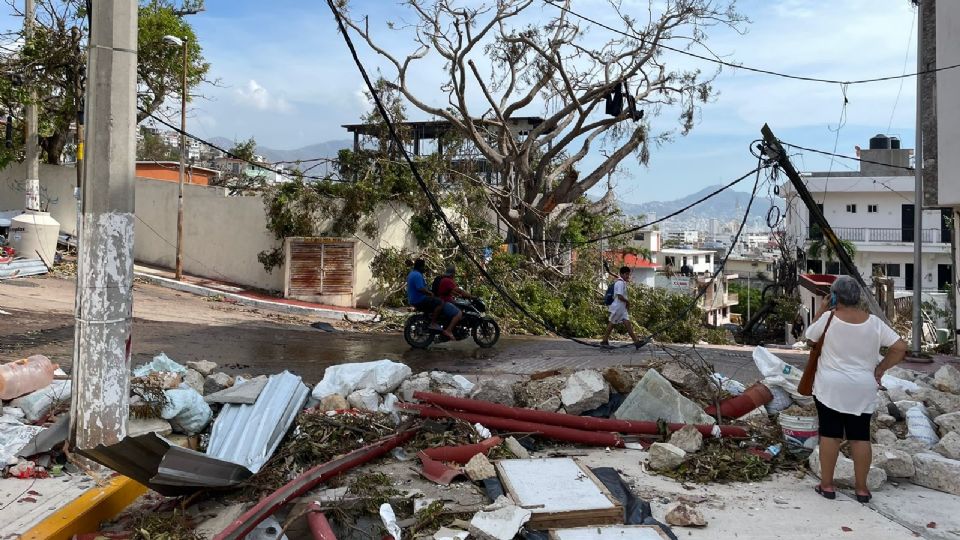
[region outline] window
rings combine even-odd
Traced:
[[[812,259],[807,261],[808,272],[819,274],[823,272],[823,261],[815,259]]]
[[[886,277],[901,277],[900,264],[898,263],[896,264],[886,264]]]
[[[833,275],[840,274],[840,266],[839,262],[828,261],[826,264],[826,274]]]
[[[878,205],[876,204],[870,204],[872,205],[868,205],[868,213],[877,213],[878,211]]]
[[[676,266],[675,259],[675,257],[671,256],[666,256],[665,259],[665,265],[670,266]]]
[[[888,263],[884,264],[882,263],[876,264],[872,264],[872,273],[874,276],[893,277],[901,277],[901,268],[899,263],[895,264]]]
[[[846,207],[846,211],[849,213],[855,213],[857,212],[857,208],[856,204],[847,204]]]
[[[688,257],[684,256],[682,259],[682,263],[685,267],[688,263]]]
[[[878,276],[882,277],[886,276],[886,266],[883,264],[875,264],[877,263],[871,265],[872,269],[871,272],[873,276]]]
[[[699,264],[699,256],[695,256],[697,255],[693,256],[693,263],[694,265]]]
[[[639,241],[644,241],[645,239],[645,233],[640,232],[642,233],[638,233],[634,236],[634,240]]]
[[[706,256],[705,254],[705,263],[710,264],[711,262],[711,255],[707,254]]]

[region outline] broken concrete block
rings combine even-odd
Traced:
[[[960,395],[952,394],[928,388],[922,388],[910,394],[915,400],[921,400],[926,403],[928,407],[934,410],[934,415],[937,415],[960,411]]]
[[[430,377],[434,383],[438,386],[437,391],[442,394],[454,397],[464,398],[470,395],[476,385],[461,375],[453,375],[449,373],[441,371],[434,371],[430,373]]]
[[[574,373],[567,379],[566,386],[561,390],[560,397],[567,414],[578,415],[584,412],[592,410],[605,404],[609,401],[609,387],[600,373],[592,370],[582,370]]]
[[[938,428],[941,434],[946,434],[952,432],[960,432],[960,411],[940,415],[934,418],[934,421]]]
[[[676,363],[668,363],[661,368],[660,373],[663,377],[675,385],[679,385],[688,388],[693,389],[704,382],[698,375],[688,368]]]
[[[523,459],[529,459],[530,455],[527,449],[520,444],[514,437],[509,437],[504,441],[507,448],[516,458]]]
[[[211,394],[223,390],[232,386],[234,381],[233,377],[221,372],[217,372],[210,375],[205,378],[203,390],[202,394]]]
[[[703,445],[703,436],[697,428],[691,425],[687,425],[675,432],[670,436],[669,443],[683,450],[688,453],[693,453],[699,451]]]
[[[633,390],[614,414],[615,419],[654,421],[661,419],[665,421],[689,424],[713,424],[717,421],[705,413],[701,407],[691,400],[682,395],[664,378],[654,369],[650,369]]]
[[[556,412],[562,407],[562,402],[560,396],[552,396],[544,401],[533,406],[534,409],[543,411]]]
[[[874,440],[877,444],[886,446],[893,445],[898,441],[898,438],[894,432],[888,429],[878,429],[874,436]]]
[[[372,388],[362,388],[351,393],[347,398],[349,405],[357,409],[373,412],[378,412],[380,404],[380,398],[377,392]]]
[[[911,481],[915,484],[955,495],[960,495],[960,460],[954,460],[932,452],[924,452],[913,455],[916,472]]]
[[[933,385],[937,390],[954,394],[960,394],[960,370],[951,365],[944,365],[934,373]]]
[[[930,450],[950,459],[960,460],[960,431],[954,431],[948,433],[935,445]]]
[[[873,465],[884,470],[888,477],[901,478],[909,478],[913,476],[915,472],[915,468],[911,454],[899,449],[879,444],[872,445],[873,461]]]
[[[669,443],[654,443],[648,451],[649,464],[651,469],[659,471],[673,470],[681,464],[686,459],[686,452],[683,450]]]
[[[902,450],[912,455],[918,453],[927,451],[928,447],[924,442],[914,439],[898,439],[892,446],[897,449]]]
[[[194,370],[198,372],[205,377],[211,374],[215,370],[216,370],[219,364],[206,360],[202,360],[198,361],[190,361],[186,363],[187,367]]]
[[[465,540],[468,536],[468,532],[462,530],[443,527],[433,534],[433,540]]]
[[[629,371],[621,367],[612,367],[606,369],[603,374],[604,378],[610,385],[613,390],[621,394],[627,394],[632,391],[639,378],[636,371]]]
[[[473,399],[482,400],[509,406],[516,406],[516,401],[513,383],[502,378],[488,378],[481,381],[473,391],[471,397]]]
[[[411,369],[404,364],[387,359],[369,362],[338,364],[326,368],[323,379],[313,388],[312,397],[318,401],[324,397],[333,394],[348,395],[354,391],[365,388],[369,388],[380,394],[384,394],[395,391],[403,381],[411,375]]]
[[[852,460],[846,457],[841,453],[838,458],[834,476],[834,483],[838,486],[848,488],[853,488],[855,483],[854,469],[854,465]],[[887,478],[886,472],[878,467],[872,466],[868,472],[867,481],[868,489],[873,490],[877,490],[881,489]],[[810,471],[820,478],[820,449],[818,446],[809,457]]]
[[[195,390],[202,395],[204,394],[205,380],[204,375],[193,369],[187,369],[183,376],[183,382]]]
[[[484,454],[479,453],[470,459],[464,467],[464,471],[471,480],[477,482],[497,476],[495,467]]]
[[[414,393],[417,392],[429,392],[431,389],[431,379],[428,377],[423,377],[419,376],[416,378],[408,379],[403,381],[399,387],[399,391],[401,399],[406,402],[415,402]]]
[[[204,396],[204,400],[208,403],[235,404],[254,404],[268,383],[268,378],[262,375],[255,378],[244,380],[239,377],[234,380],[234,385],[218,392]]]
[[[483,511],[476,513],[470,522],[469,531],[471,535],[479,540],[512,540],[523,526],[530,518],[532,514],[530,510],[524,509],[514,505],[510,505],[490,512]]]
[[[894,366],[886,371],[886,374],[895,377],[909,381],[913,382],[922,375],[921,373],[916,371],[897,366]]]
[[[172,427],[169,421],[158,418],[140,418],[130,417],[127,422],[127,437],[137,437],[151,433],[155,433],[162,436],[166,436],[172,433]]]
[[[321,399],[319,406],[320,410],[325,412],[328,411],[345,410],[350,408],[350,405],[346,398],[338,394],[332,394]]]
[[[669,510],[665,516],[665,520],[669,525],[683,527],[703,527],[707,525],[707,522],[700,511],[693,506],[685,503],[678,503]]]
[[[892,416],[888,414],[877,414],[876,421],[879,426],[886,428],[888,428],[892,426],[896,423],[896,419]]]
[[[893,387],[888,389],[886,393],[889,398],[889,400],[893,402],[909,400],[911,399],[909,394],[905,388],[899,387]]]

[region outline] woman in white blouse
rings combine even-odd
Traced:
[[[858,502],[869,502],[871,496],[866,481],[872,459],[870,436],[870,420],[877,406],[881,378],[885,371],[902,361],[908,347],[897,333],[880,319],[859,308],[860,296],[860,285],[850,276],[841,276],[831,285],[831,295],[824,299],[817,320],[806,330],[806,338],[815,343],[826,332],[813,388],[819,420],[821,481],[815,490],[827,499],[834,499],[836,494],[833,478],[841,443],[844,438],[849,441],[855,469],[855,492]],[[881,347],[889,348],[882,360],[879,353]]]

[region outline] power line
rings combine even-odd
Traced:
[[[847,86],[842,84],[841,88],[843,99],[843,101],[837,127],[835,131],[836,135],[833,149],[833,153],[836,153],[839,141],[840,133],[846,122],[846,118],[847,108],[849,101],[847,97]],[[826,180],[824,184],[824,188],[823,195],[821,199],[821,204],[824,204],[829,186],[829,180],[832,169],[836,161],[834,157],[831,157]],[[827,130],[830,130],[829,125]]]
[[[903,69],[903,74],[907,74],[909,54],[912,49],[913,37],[913,33],[917,19],[917,17],[911,17],[911,25],[910,30],[908,33],[908,39],[904,56]],[[903,88],[903,83],[905,79],[901,79],[898,89],[897,95],[893,106],[888,124],[887,134],[891,129],[893,120]]]
[[[258,163],[235,154],[211,142],[191,133],[185,131],[142,107],[137,107],[140,111],[146,114],[154,120],[178,133],[219,151],[231,158],[239,160],[256,167],[282,176],[290,175],[291,173],[273,168],[266,164],[262,163]],[[301,174],[300,176],[305,179],[338,182],[349,182],[347,180],[331,177],[305,175]]]
[[[834,157],[865,163],[875,164],[897,169],[901,169],[909,171],[914,171],[914,167],[896,165],[892,165],[887,163],[860,158],[812,148],[805,147],[778,139],[782,146],[787,146],[801,150]]]
[[[731,68],[789,79],[811,82],[844,85],[864,84],[909,78],[959,68],[960,64],[956,64],[907,74],[852,80],[845,80],[829,79],[795,75],[778,72],[767,69],[752,67],[725,61],[718,58],[710,57],[660,43],[656,43],[658,47],[687,56]],[[641,36],[633,32],[629,32],[612,27],[557,3],[553,0],[542,0],[547,4],[587,22],[623,36],[643,42],[647,41]]]

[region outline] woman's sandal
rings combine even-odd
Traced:
[[[859,494],[855,494],[855,495],[857,502],[865,504],[870,502],[871,498],[872,498],[872,494],[863,495]]]
[[[823,490],[821,486],[817,484],[814,488],[815,491],[826,499],[833,500],[836,498],[836,491],[827,491]],[[858,498],[859,501],[859,495]]]

